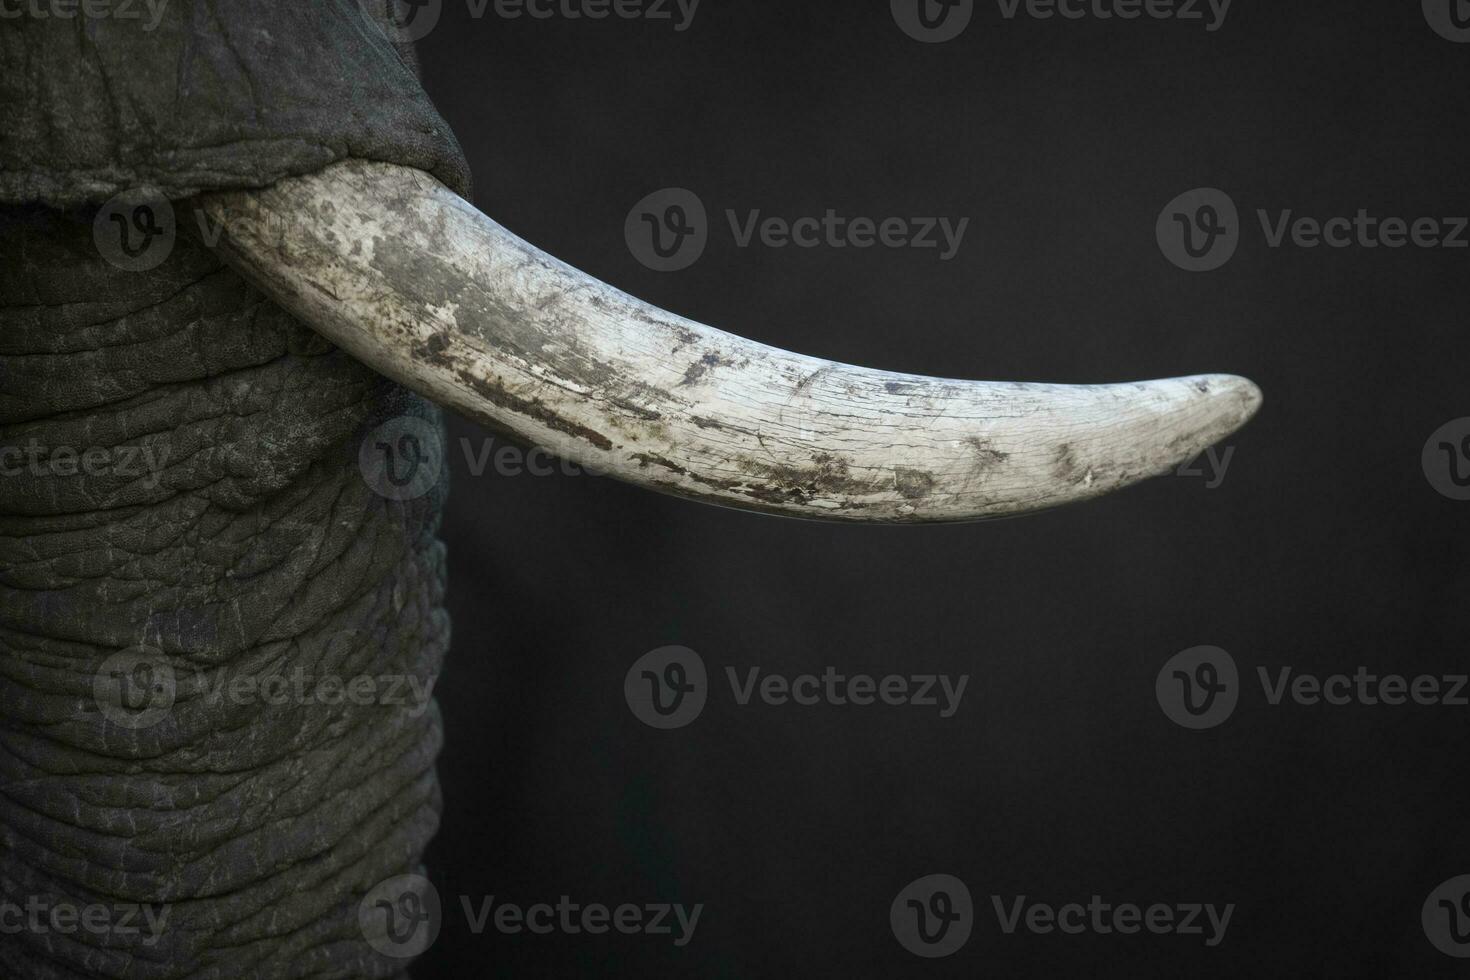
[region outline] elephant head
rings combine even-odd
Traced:
[[[412,52],[388,17],[349,0],[303,4],[171,0],[137,18],[20,14],[0,26],[0,468],[0,904],[14,924],[0,945],[0,972],[17,978],[402,976],[416,947],[398,934],[419,908],[411,883],[437,822],[439,718],[429,694],[448,645],[443,547],[435,536],[443,492],[409,493],[364,476],[364,459],[391,467],[403,433],[435,429],[440,405],[646,488],[751,511],[853,522],[961,521],[1013,515],[1093,497],[1173,468],[1245,423],[1260,401],[1251,382],[1221,374],[1117,385],[982,383],[888,373],[787,353],[652,307],[555,260],[474,209],[464,157],[418,83]],[[335,698],[291,696],[299,677],[339,680]],[[57,909],[80,909],[98,928],[63,927]],[[381,698],[387,680],[415,697]]]

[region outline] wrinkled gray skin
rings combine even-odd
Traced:
[[[372,28],[354,2],[170,1],[158,30],[144,34],[138,22],[20,18],[0,25],[0,448],[76,448],[146,447],[161,470],[90,475],[58,467],[9,466],[0,478],[0,903],[167,905],[166,927],[155,943],[142,933],[30,930],[0,936],[0,977],[400,977],[408,961],[380,956],[363,940],[358,903],[378,881],[417,870],[441,808],[433,766],[441,735],[436,707],[211,702],[194,682],[279,675],[301,667],[308,676],[411,675],[426,685],[437,675],[448,643],[443,546],[435,539],[442,492],[399,503],[373,493],[357,468],[363,433],[395,415],[439,416],[432,407],[336,350],[254,291],[183,232],[166,261],[149,272],[125,272],[103,260],[92,238],[95,207],[119,191],[144,185],[172,200],[186,229],[192,193],[263,185],[352,156],[420,167],[467,194],[467,175],[457,146],[421,91],[408,58]],[[161,651],[178,676],[178,704],[154,726],[132,730],[105,719],[93,697],[93,677],[107,656],[142,643]]]

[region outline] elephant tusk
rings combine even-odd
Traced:
[[[209,195],[200,200],[225,260],[298,318],[381,373],[451,409],[592,468],[639,485],[711,503],[805,518],[881,522],[967,521],[1018,514],[1090,498],[1175,468],[1243,425],[1260,405],[1260,391],[1247,379],[1221,374],[1111,385],[988,383],[890,373],[799,355],[751,341],[660,310],[564,264],[507,231],[429,175],[404,167],[352,159],[260,190]]]

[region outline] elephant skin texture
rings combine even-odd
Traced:
[[[424,853],[441,809],[433,765],[442,732],[431,690],[448,644],[443,547],[436,538],[444,484],[402,493],[363,467],[381,426],[423,432],[441,424],[437,408],[366,368],[276,307],[215,257],[190,197],[203,192],[260,187],[352,157],[420,168],[468,194],[469,172],[457,142],[419,84],[414,57],[368,0],[281,4],[264,0],[176,0],[137,8],[142,17],[10,17],[0,31],[0,426],[0,978],[400,977],[416,951],[383,941]],[[139,199],[173,212],[172,241],[161,264],[130,262]]]
[[[98,255],[90,219],[37,207],[0,210],[0,797],[0,909],[26,926],[0,937],[0,976],[20,978],[390,977],[403,975],[408,959],[380,953],[359,923],[360,907],[379,882],[416,872],[441,810],[434,765],[442,730],[430,693],[448,644],[444,546],[436,539],[444,485],[401,501],[370,486],[358,459],[364,436],[388,420],[409,416],[439,426],[437,409],[357,363],[271,304],[200,244],[181,234],[165,262],[149,272],[122,271]],[[109,662],[145,683],[146,707],[165,706],[157,719],[105,710]],[[337,694],[336,683],[359,685],[353,698]]]

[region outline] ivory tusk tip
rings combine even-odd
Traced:
[[[1256,415],[1263,403],[1264,396],[1258,385],[1244,377],[1226,374],[1211,374],[1198,377],[1205,387],[1204,398],[1217,407],[1225,430],[1223,435],[1228,435],[1240,429]]]

